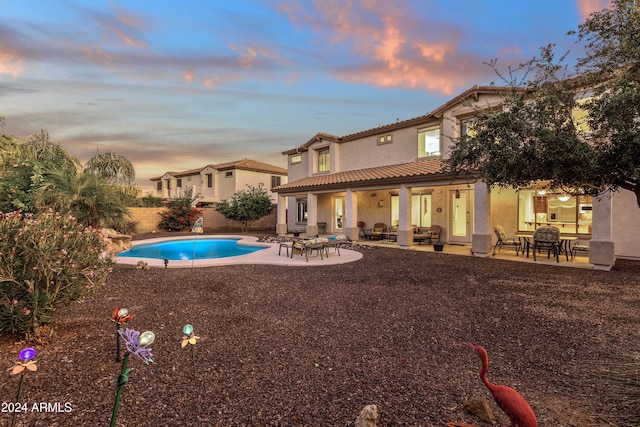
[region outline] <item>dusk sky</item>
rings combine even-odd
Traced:
[[[425,114],[471,86],[502,83],[485,62],[497,57],[501,65],[515,64],[532,58],[544,44],[556,43],[559,51],[576,48],[566,33],[577,28],[589,14],[608,6],[608,0],[232,0],[132,1],[0,0],[0,115],[6,118],[0,133],[21,136],[48,131],[52,139],[84,162],[99,151],[113,151],[130,159],[136,168],[140,186],[150,186],[149,178],[171,171],[178,171],[247,158],[287,167],[281,152],[302,144],[319,131],[341,136]]]

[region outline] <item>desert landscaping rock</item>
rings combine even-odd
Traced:
[[[489,380],[515,388],[532,405],[541,427],[616,426],[615,413],[603,406],[602,366],[625,360],[626,351],[636,349],[640,320],[638,283],[640,262],[620,260],[612,272],[607,272],[378,247],[362,250],[364,258],[349,264],[291,268],[285,266],[243,265],[190,269],[139,268],[117,264],[106,283],[94,296],[58,310],[53,335],[36,344],[39,371],[26,374],[21,396],[23,402],[70,402],[72,411],[61,413],[24,413],[17,416],[19,426],[92,426],[109,424],[120,366],[114,359],[114,326],[109,317],[114,307],[127,307],[136,317],[128,327],[154,331],[153,364],[147,366],[133,357],[129,384],[125,386],[117,425],[121,426],[352,426],[365,406],[376,405],[378,426],[441,426],[448,421],[491,426],[464,409],[464,401],[486,398],[500,426],[509,423],[478,377],[478,358],[463,342],[483,345],[489,353]],[[11,368],[25,344],[10,336],[0,340],[3,367]],[[15,396],[18,378],[5,373],[0,385],[3,401]],[[200,338],[195,346],[181,347],[182,329],[189,322]],[[3,412],[0,424],[7,425],[11,416]],[[193,370],[190,348],[194,347],[196,374]]]

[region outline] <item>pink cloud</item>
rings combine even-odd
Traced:
[[[22,74],[23,66],[23,62],[21,58],[19,58],[17,54],[11,50],[0,44],[0,74],[10,75],[16,77]]]
[[[611,0],[576,0],[579,12],[583,21],[591,14],[606,8],[611,8],[612,4]]]
[[[325,34],[329,44],[346,46],[358,58],[366,63],[356,66],[338,67],[332,71],[340,78],[350,82],[371,84],[382,87],[401,87],[439,92],[445,94],[452,94],[478,73],[465,74],[461,71],[467,68],[468,54],[466,59],[460,54],[458,46],[460,35],[457,31],[435,23],[426,32],[423,25],[412,18],[416,14],[404,0],[391,2],[384,0],[314,0],[314,11],[303,11],[300,6],[280,9],[294,22],[312,27],[318,34]]]

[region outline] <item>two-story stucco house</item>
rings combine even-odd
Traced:
[[[203,205],[227,199],[240,190],[246,190],[248,185],[255,187],[262,184],[270,196],[274,197],[270,190],[274,187],[287,183],[287,170],[280,167],[249,159],[216,164],[210,164],[200,168],[177,172],[166,172],[162,176],[151,179],[154,187],[153,195],[166,199],[178,198],[190,189],[193,195],[199,197],[198,202]]]
[[[287,158],[289,182],[274,189],[278,194],[277,234],[303,229],[310,235],[318,234],[318,224],[326,224],[326,233],[343,233],[354,240],[362,236],[362,230],[379,223],[396,228],[398,246],[408,247],[414,244],[413,234],[416,227],[442,226],[441,240],[451,244],[469,245],[476,256],[485,256],[490,253],[495,242],[494,225],[501,225],[511,235],[520,232],[531,232],[541,225],[555,225],[566,235],[590,241],[590,261],[596,268],[610,269],[617,257],[640,258],[640,228],[634,194],[625,190],[603,199],[540,191],[534,188],[517,192],[513,190],[490,190],[483,181],[468,182],[443,172],[443,160],[449,157],[453,139],[465,134],[468,121],[474,115],[474,106],[485,108],[500,108],[502,88],[491,86],[476,86],[462,93],[426,115],[343,136],[319,133],[303,144],[283,153]]]

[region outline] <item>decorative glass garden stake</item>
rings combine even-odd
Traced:
[[[129,314],[128,309],[116,307],[112,313],[112,319],[116,324],[116,336],[115,334],[116,342],[116,361],[120,363],[120,337],[119,332],[123,324],[128,324],[135,316],[135,314]]]
[[[201,338],[194,335],[194,327],[190,324],[186,324],[183,328],[183,334],[181,346],[183,348],[187,346],[187,344],[192,344],[191,350],[194,379],[196,376],[196,370],[195,351],[195,347],[197,340]]]
[[[15,364],[10,370],[12,375],[21,374],[20,378],[16,398],[15,403],[18,404],[20,398],[21,390],[24,378],[24,375],[27,370],[32,371],[36,371],[37,369],[36,361],[32,359],[34,359],[36,354],[36,350],[29,347],[22,350],[19,354],[20,361]],[[14,427],[18,411],[14,410],[12,417],[11,427]]]
[[[127,367],[130,354],[135,354],[146,364],[153,362],[152,357],[152,349],[147,347],[152,344],[155,339],[154,333],[150,331],[146,331],[141,334],[137,331],[132,329],[127,328],[123,331],[118,329],[118,333],[124,341],[127,349],[123,359],[121,372],[116,385],[117,391],[111,420],[110,427],[115,427],[121,398],[124,385],[128,382],[130,373],[132,369]]]

